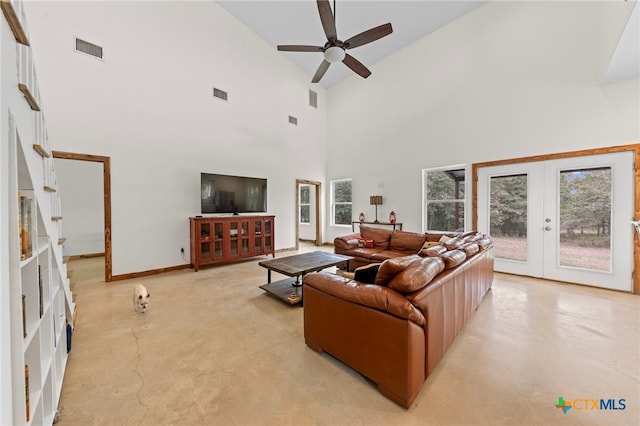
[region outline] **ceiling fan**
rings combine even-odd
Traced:
[[[305,52],[323,52],[324,58],[317,70],[312,79],[312,83],[319,82],[332,63],[341,61],[348,67],[356,73],[366,79],[372,72],[364,65],[352,56],[345,52],[346,50],[355,48],[369,43],[388,35],[392,33],[393,29],[390,23],[384,24],[370,29],[360,33],[344,41],[338,40],[334,17],[329,0],[316,0],[321,21],[327,40],[324,46],[294,45],[278,45],[277,50],[282,51]],[[333,9],[335,10],[335,0]]]

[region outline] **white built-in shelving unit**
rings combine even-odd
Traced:
[[[75,316],[75,308],[62,252],[62,217],[54,166],[40,96],[33,55],[29,42],[23,3],[16,0],[0,0],[3,13],[0,42],[0,158],[8,159],[0,162],[0,208],[1,240],[0,253],[2,284],[0,288],[0,424],[23,425],[51,425],[56,417]]]

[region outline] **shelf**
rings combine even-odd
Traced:
[[[29,88],[24,84],[21,83],[17,85],[19,89],[23,94],[27,102],[31,108],[32,110],[40,112],[40,108],[37,102],[29,90]]]
[[[15,38],[18,43],[28,46],[30,45],[26,34],[14,10],[10,0],[1,0],[0,6]]]
[[[50,156],[50,154],[39,144],[33,144],[33,148],[41,157],[45,158],[49,158]]]

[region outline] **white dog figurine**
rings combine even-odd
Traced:
[[[147,290],[145,286],[141,284],[137,284],[133,290],[133,299],[134,311],[139,312],[145,313],[148,307],[150,300],[150,295]]]

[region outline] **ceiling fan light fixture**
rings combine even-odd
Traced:
[[[332,46],[324,51],[324,57],[327,62],[332,63],[341,62],[345,57],[345,52],[343,48],[336,46]]]

